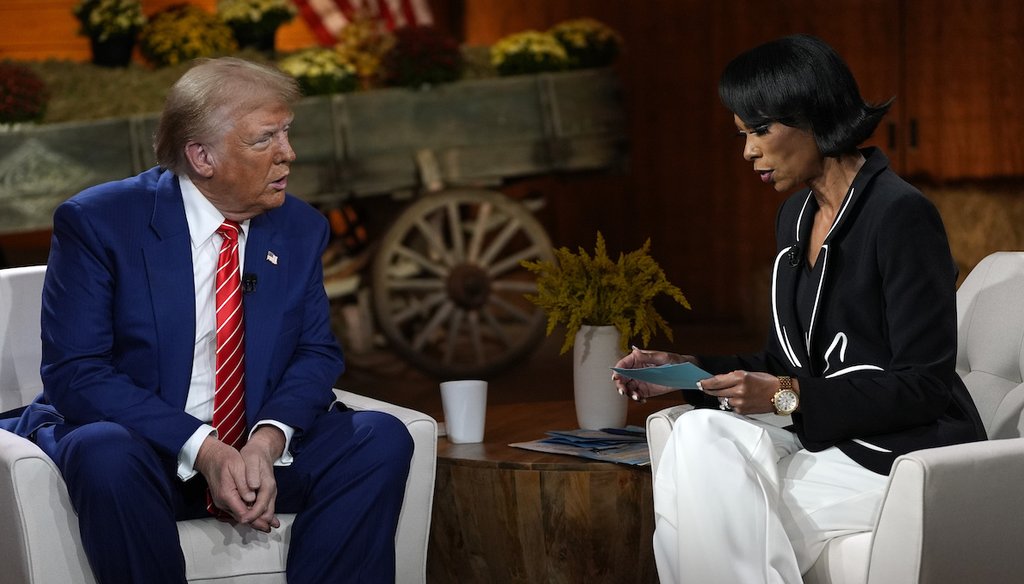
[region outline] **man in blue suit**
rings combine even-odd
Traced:
[[[350,411],[333,401],[332,386],[343,368],[342,354],[331,331],[320,259],[330,233],[325,219],[307,204],[285,193],[290,164],[296,157],[287,137],[298,90],[293,80],[277,71],[235,58],[204,61],[187,72],[170,90],[154,142],[160,166],[132,178],[86,189],[57,208],[43,296],[43,396],[25,415],[50,422],[32,427],[37,442],[60,467],[79,518],[84,546],[96,579],[105,583],[185,582],[184,565],[174,521],[217,513],[223,518],[267,533],[279,526],[276,512],[299,513],[292,528],[287,570],[289,583],[394,581],[394,538],[412,452],[412,440],[402,423],[385,413]],[[244,323],[244,444],[238,449],[221,441],[212,424],[217,332],[214,276],[222,238],[216,230],[227,219],[238,223]]]

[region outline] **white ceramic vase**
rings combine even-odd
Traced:
[[[580,429],[596,429],[625,426],[627,416],[628,400],[619,394],[611,380],[612,371],[610,369],[621,357],[619,348],[620,336],[618,330],[613,326],[593,326],[583,325],[574,338],[573,355],[574,396],[577,419]]]

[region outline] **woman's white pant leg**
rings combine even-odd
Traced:
[[[806,573],[815,563],[828,541],[837,537],[872,530],[888,480],[887,476],[875,473],[859,465],[837,448],[833,447],[819,452],[799,451],[781,460],[778,466],[782,481],[782,504],[779,509],[780,518],[788,533],[802,573]]]
[[[777,512],[779,497],[778,459],[798,449],[799,445],[789,432],[736,415],[714,410],[696,410],[685,414],[677,420],[663,455],[654,484],[654,503],[656,519],[654,545],[659,576],[663,584],[685,582],[714,584],[799,583],[801,578],[795,554]]]

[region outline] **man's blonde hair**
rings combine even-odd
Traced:
[[[185,154],[185,146],[190,142],[211,142],[219,139],[230,126],[239,112],[251,111],[270,102],[292,104],[302,96],[299,87],[293,78],[271,67],[232,57],[214,59],[201,59],[170,88],[154,137],[154,148],[158,165],[179,175],[188,175],[190,167]]]

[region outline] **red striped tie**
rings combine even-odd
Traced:
[[[216,319],[217,323],[216,342],[216,364],[213,423],[221,441],[239,449],[244,442],[245,418],[244,389],[244,328],[239,270],[238,247],[239,224],[227,219],[216,232],[223,237],[216,275]]]
[[[236,448],[240,448],[244,442],[245,418],[244,389],[244,328],[239,271],[238,240],[240,225],[236,222],[227,219],[216,231],[222,236],[222,241],[215,280],[216,286],[216,361],[213,424],[221,441]],[[207,510],[219,519],[226,521],[231,516],[217,508],[208,491],[207,496]]]

